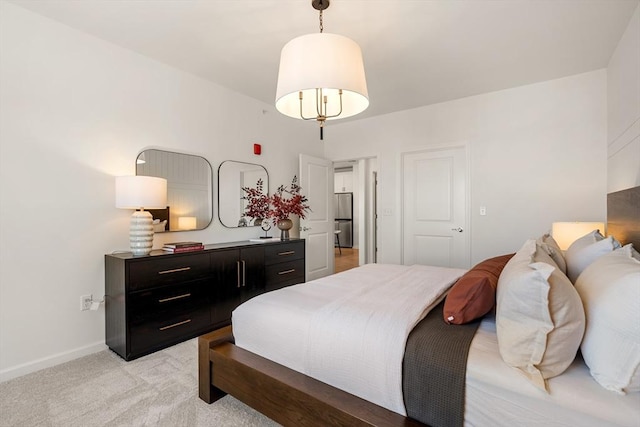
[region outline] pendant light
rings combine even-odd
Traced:
[[[278,80],[276,94],[276,107],[279,112],[290,117],[306,120],[316,120],[320,126],[320,139],[322,140],[325,120],[345,118],[356,115],[364,111],[369,105],[368,95],[361,49],[356,42],[342,35],[323,33],[323,11],[329,7],[330,0],[312,0],[312,7],[319,11],[320,32],[297,37],[286,44],[281,52]]]

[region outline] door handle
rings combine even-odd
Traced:
[[[308,231],[312,229],[313,228],[307,227],[300,227],[300,231]]]
[[[242,287],[245,287],[246,285],[246,265],[245,260],[242,260]]]
[[[451,228],[452,231],[463,232],[463,229],[460,227],[456,227],[458,228]]]
[[[240,265],[240,261],[237,261],[237,288],[240,288],[241,286],[241,274]]]

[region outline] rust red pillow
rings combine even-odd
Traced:
[[[483,316],[495,306],[495,298],[498,279],[504,267],[514,254],[508,254],[485,260],[476,265],[459,279],[453,286],[446,297],[443,312],[444,321],[449,324],[466,324]]]

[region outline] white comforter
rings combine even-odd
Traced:
[[[243,304],[233,312],[233,327],[236,344],[241,347],[398,413],[406,415],[402,393],[402,364],[406,340],[411,330],[444,296],[449,288],[466,270],[415,265],[411,266],[369,264],[346,272],[261,295]]]

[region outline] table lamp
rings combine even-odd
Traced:
[[[193,216],[182,216],[178,217],[178,229],[181,230],[195,230],[197,227],[197,218]]]
[[[604,222],[554,222],[552,225],[552,236],[562,251],[566,250],[574,241],[592,231],[598,229],[604,235]]]
[[[167,179],[148,176],[120,176],[116,178],[116,207],[123,209],[136,209],[131,218],[130,225],[130,246],[131,252],[135,255],[146,255],[150,253],[152,249],[154,232],[152,215],[143,209],[158,209],[166,207],[167,199]]]

